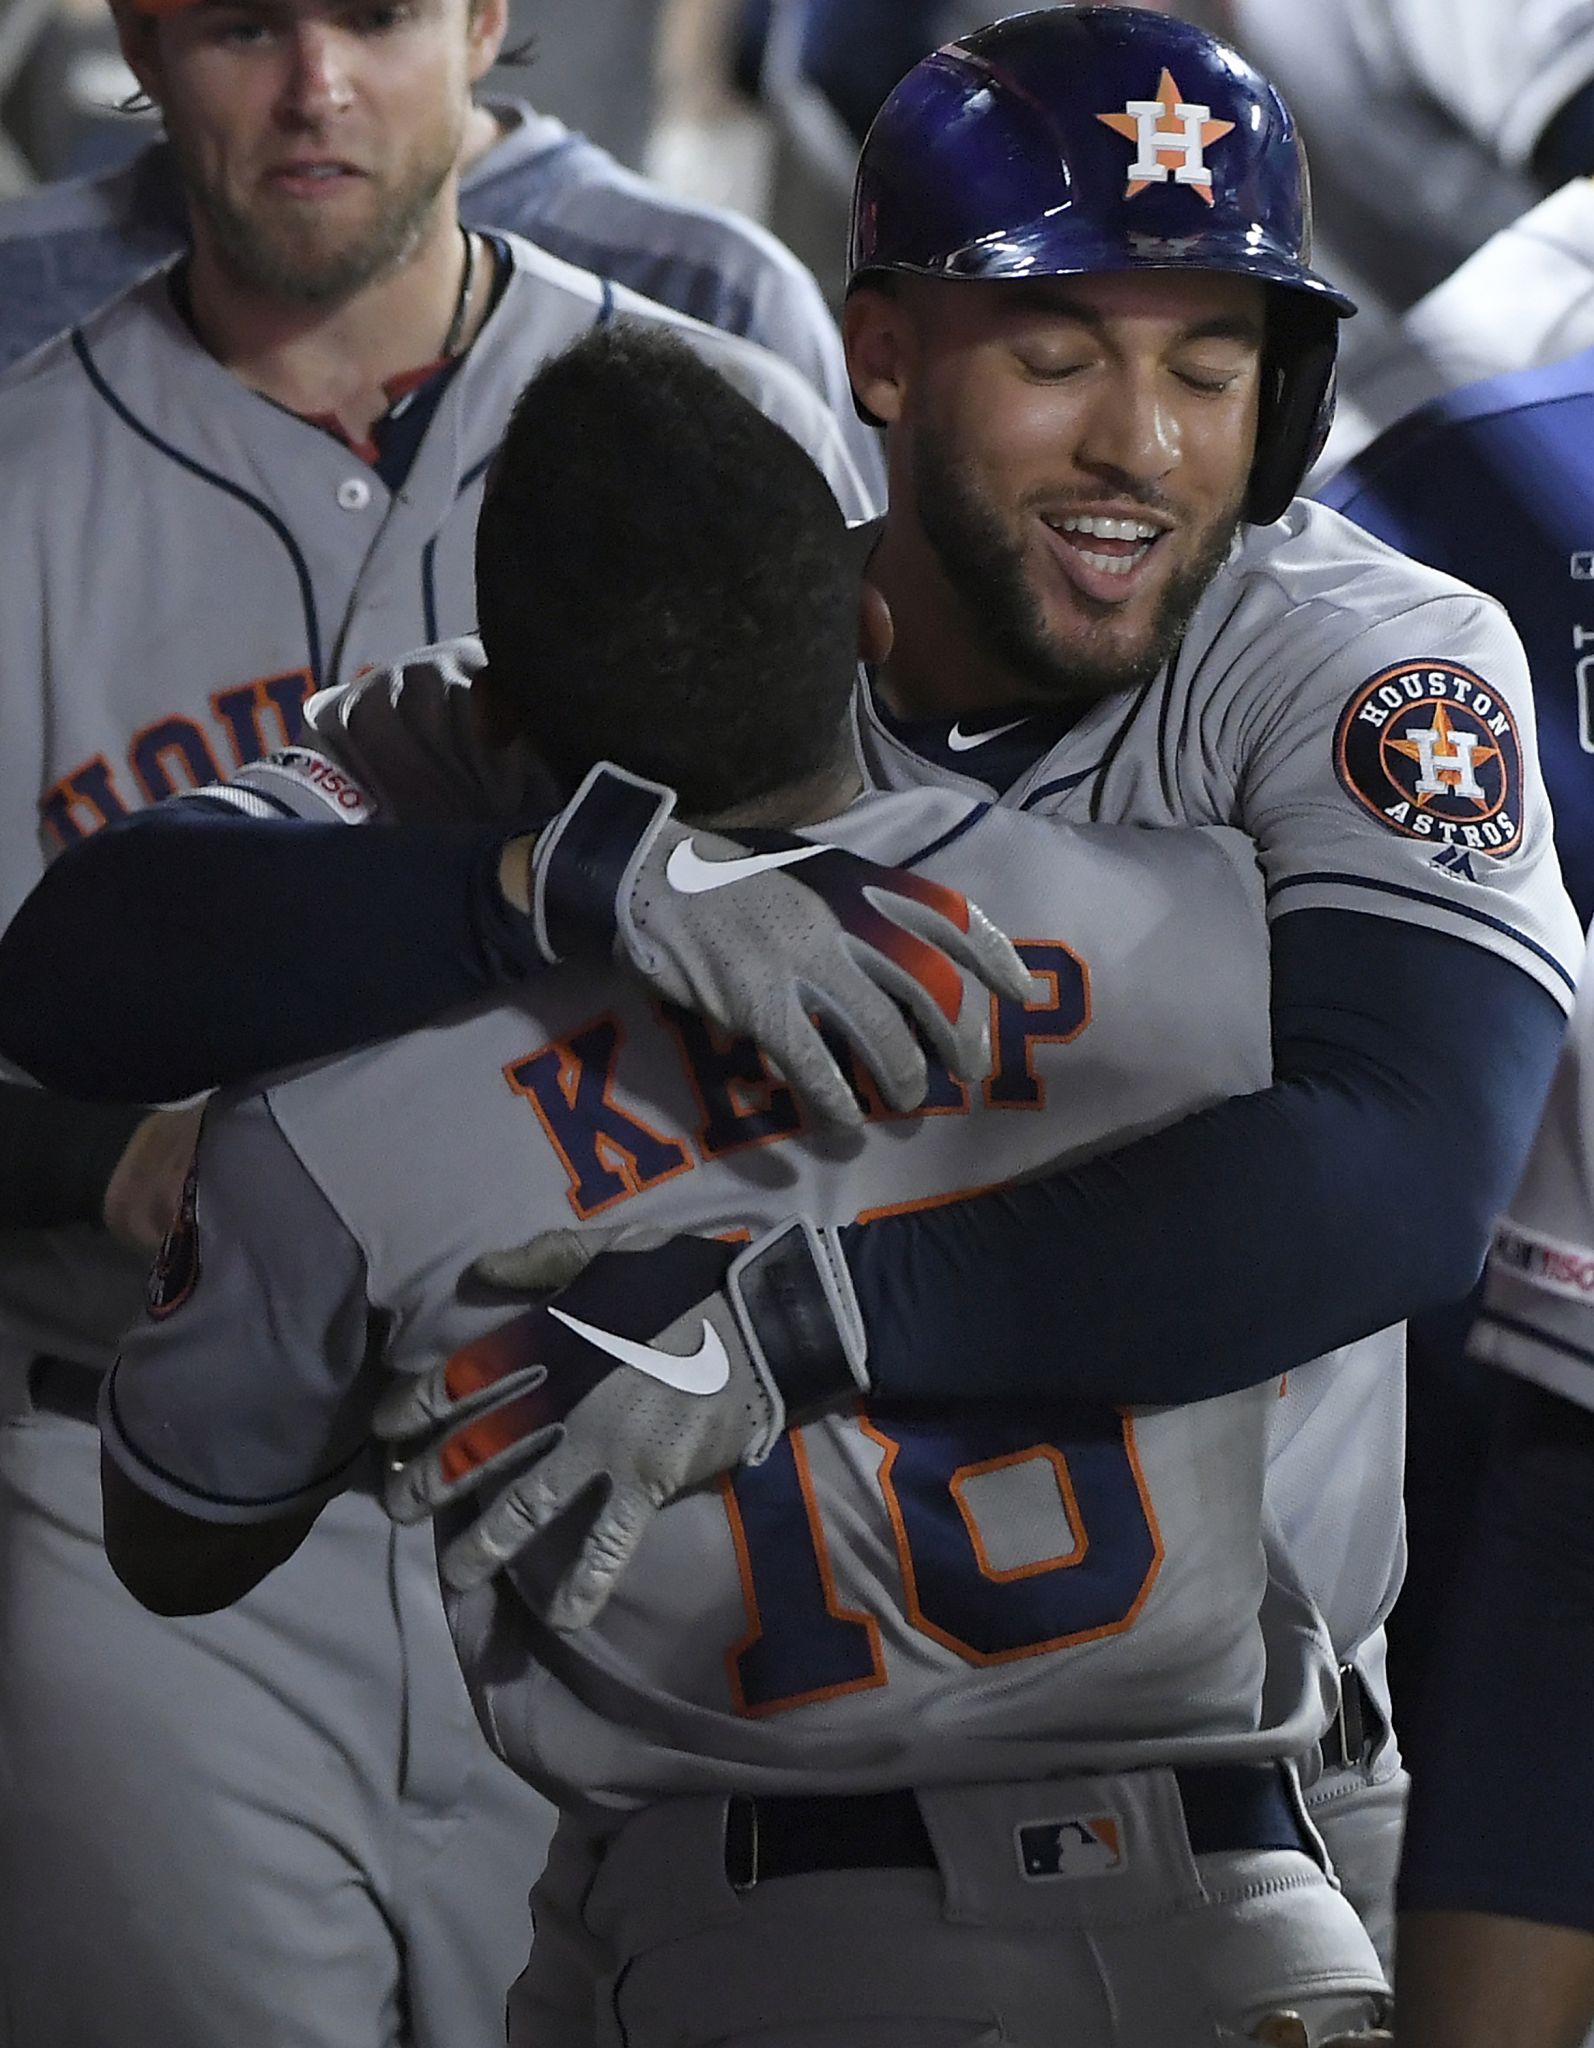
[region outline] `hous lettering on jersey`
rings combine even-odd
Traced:
[[[148,804],[213,784],[298,740],[306,697],[475,622],[473,534],[484,476],[517,393],[548,357],[611,318],[670,328],[808,450],[853,518],[872,510],[834,418],[799,371],[743,339],[702,326],[507,236],[495,237],[500,290],[477,342],[448,379],[403,481],[391,480],[336,435],[269,402],[204,350],[161,271],[0,378],[0,449],[9,486],[1,512],[8,574],[29,601],[7,606],[0,628],[8,686],[5,819],[0,829],[0,921],[7,917],[53,854]]]
[[[299,729],[303,707],[315,685],[309,670],[302,668],[212,692],[206,716],[174,710],[138,729],[115,760],[102,751],[74,765],[44,792],[39,805],[41,820],[59,846],[69,845],[146,805],[220,782],[226,775],[275,755],[279,760]],[[347,799],[329,786],[334,772],[320,764],[321,788],[340,805]],[[305,755],[306,767],[318,757]]]

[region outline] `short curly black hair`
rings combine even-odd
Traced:
[[[859,575],[838,502],[806,452],[678,338],[624,322],[596,329],[542,368],[522,393],[488,479],[475,547],[479,620],[495,696],[562,787],[572,789],[595,760],[607,759],[675,788],[684,813],[708,817],[823,772],[838,760],[857,658]]]

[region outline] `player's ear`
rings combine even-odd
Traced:
[[[467,0],[469,49],[468,74],[472,86],[478,84],[497,60],[508,29],[508,0]]]
[[[878,423],[889,425],[901,418],[911,360],[912,331],[908,311],[898,291],[864,286],[851,293],[843,312],[843,334],[852,389],[861,407]]]
[[[158,21],[128,4],[126,0],[114,0],[112,17],[120,50],[143,95],[159,104],[160,72],[158,42]]]
[[[894,622],[885,596],[873,585],[865,581],[861,589],[859,629],[859,655],[864,664],[879,665],[888,659],[894,639]]]

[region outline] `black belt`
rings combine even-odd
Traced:
[[[96,1425],[100,1390],[105,1376],[103,1372],[75,1361],[42,1354],[32,1360],[28,1375],[28,1391],[31,1404],[36,1410]]]
[[[725,1870],[732,1887],[742,1892],[770,1879],[845,1869],[936,1868],[937,1858],[915,1793],[904,1790],[862,1795],[786,1796],[734,1795],[727,1804]],[[1318,1846],[1302,1817],[1292,1780],[1282,1766],[1263,1764],[1186,1767],[1174,1771],[1192,1853],[1201,1854],[1278,1849],[1300,1850],[1318,1861]]]
[[[1356,1667],[1347,1663],[1339,1668],[1339,1702],[1336,1713],[1319,1744],[1323,1771],[1365,1767],[1381,1747],[1388,1729],[1385,1719]]]

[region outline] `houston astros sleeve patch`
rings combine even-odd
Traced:
[[[1522,749],[1516,723],[1507,705],[1476,674],[1450,661],[1411,661],[1382,671],[1357,688],[1339,721],[1335,737],[1335,766],[1340,781],[1351,796],[1388,827],[1403,836],[1499,856],[1513,852],[1522,838]]]

